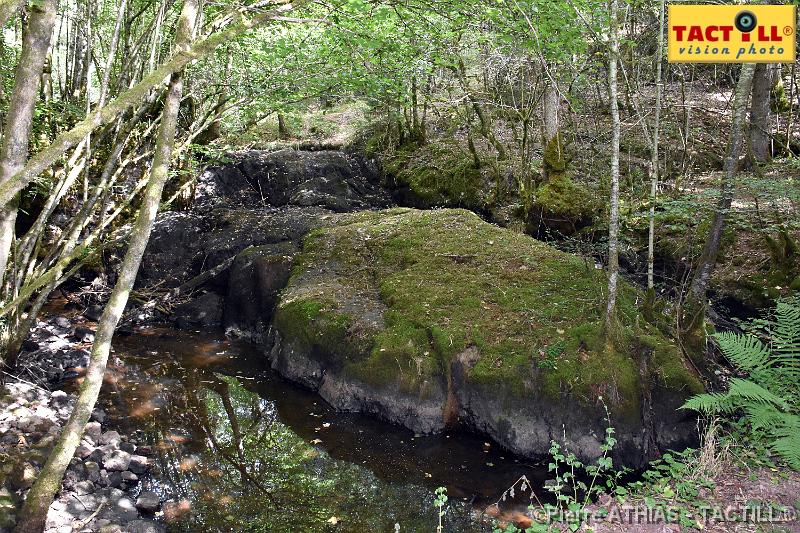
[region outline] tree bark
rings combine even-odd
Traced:
[[[159,206],[164,185],[169,175],[169,165],[173,148],[179,107],[182,95],[182,76],[177,72],[172,74],[168,93],[166,98],[149,181],[145,191],[145,196],[132,232],[129,245],[121,266],[118,280],[99,322],[87,372],[74,409],[41,473],[27,495],[15,533],[37,533],[43,529],[48,509],[59,487],[65,470],[74,454],[97,399],[102,385],[114,331],[125,308],[145,250]],[[198,11],[198,0],[185,0],[179,20],[176,37],[176,48],[179,53],[188,50],[193,34]]]
[[[21,56],[15,74],[15,83],[11,96],[2,146],[0,150],[0,187],[12,182],[14,176],[23,166],[28,156],[29,143],[34,109],[38,96],[38,90],[55,20],[56,0],[45,0],[31,7],[27,27],[24,33]],[[0,203],[0,264],[0,288],[2,285],[14,235],[14,229],[17,212],[16,192]]]
[[[620,122],[618,106],[617,79],[617,64],[619,48],[619,38],[617,32],[617,20],[618,0],[611,0],[610,46],[609,69],[608,73],[610,102],[612,121],[611,189],[610,198],[608,277],[608,295],[605,318],[606,333],[609,334],[613,328],[615,315],[619,269],[618,245],[619,235],[619,163],[620,141]]]
[[[724,172],[720,186],[720,196],[710,230],[707,236],[702,254],[691,285],[691,296],[704,307],[705,303],[705,296],[709,280],[715,266],[727,217],[732,201],[734,189],[734,179],[743,144],[744,130],[747,107],[747,102],[753,83],[754,73],[757,68],[755,64],[748,63],[743,65],[734,95],[733,112],[733,117],[730,142],[727,155],[724,162]]]
[[[756,65],[752,83],[752,95],[750,119],[750,139],[753,157],[756,162],[762,163],[767,162],[771,159],[770,112],[770,96],[773,83],[773,70],[769,65],[761,63]]]
[[[656,88],[652,146],[651,150],[650,175],[651,183],[649,218],[648,245],[648,259],[647,282],[648,290],[654,290],[654,258],[655,210],[657,198],[659,178],[659,147],[660,125],[661,97],[663,89],[662,74],[664,39],[665,0],[661,0],[659,11],[659,30],[657,52],[656,77]]]
[[[550,78],[546,70],[548,66],[544,65],[542,69],[545,79],[545,86],[542,104],[543,129],[544,133],[543,146],[547,146],[550,140],[554,138],[558,133],[559,129],[559,106],[560,98],[558,88],[554,79]]]

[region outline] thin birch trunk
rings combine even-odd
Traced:
[[[720,187],[720,196],[709,233],[706,239],[703,251],[691,285],[691,295],[695,301],[699,303],[701,308],[705,307],[705,297],[709,280],[715,266],[729,210],[731,206],[734,190],[734,180],[740,154],[742,150],[747,109],[747,102],[752,88],[754,73],[756,68],[755,64],[749,63],[743,65],[735,91],[733,107],[733,117],[730,142],[727,155],[724,162],[724,171]]]
[[[609,237],[608,278],[608,295],[605,318],[606,333],[608,334],[612,331],[615,316],[619,267],[618,247],[619,233],[619,163],[620,141],[620,122],[618,106],[617,77],[617,66],[619,47],[619,37],[617,31],[617,22],[618,0],[611,0],[610,45],[609,70],[608,74],[610,102],[612,121],[611,189],[610,202]]]
[[[651,161],[650,165],[651,179],[650,204],[649,216],[647,285],[649,290],[654,290],[654,247],[655,225],[655,211],[658,191],[659,177],[659,146],[660,126],[661,98],[663,89],[662,74],[664,39],[665,0],[661,0],[659,14],[659,30],[657,52],[655,105],[653,129],[653,139],[651,149]]]

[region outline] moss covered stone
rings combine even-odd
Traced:
[[[488,224],[469,211],[456,209],[425,211],[395,209],[344,216],[340,225],[319,229],[309,234],[275,315],[275,324],[281,336],[292,344],[294,352],[283,357],[311,357],[341,378],[375,390],[388,389],[422,399],[436,398],[440,389],[457,398],[461,391],[453,391],[453,365],[463,365],[461,387],[492,391],[512,411],[522,404],[526,410],[542,402],[595,409],[601,396],[619,417],[635,425],[640,418],[641,395],[650,384],[687,395],[701,390],[700,383],[686,367],[675,345],[644,321],[635,305],[640,293],[623,283],[617,305],[625,323],[640,325],[625,330],[610,344],[601,334],[605,276],[581,259],[528,237]],[[642,375],[642,357],[647,357],[646,375]],[[478,354],[465,363],[463,353]]]
[[[482,209],[486,207],[488,191],[481,172],[475,165],[472,157],[456,142],[438,142],[419,147],[415,145],[407,145],[395,153],[385,164],[385,169],[395,180],[400,188],[407,188],[409,204],[421,207],[446,206]]]

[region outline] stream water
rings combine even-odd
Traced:
[[[157,491],[172,502],[164,507],[163,519],[174,531],[396,531],[435,531],[438,520],[433,491],[437,486],[447,487],[449,497],[444,532],[489,531],[482,509],[499,500],[505,490],[524,474],[536,488],[543,486],[547,468],[504,452],[495,444],[470,433],[453,432],[428,437],[361,415],[336,412],[314,393],[288,383],[268,368],[263,357],[253,345],[226,339],[221,332],[185,332],[167,329],[145,329],[114,339],[115,362],[108,375],[101,402],[114,421],[145,446],[151,447],[158,466],[154,474],[143,481],[142,488]],[[530,493],[514,504],[501,506],[508,514],[528,503]]]

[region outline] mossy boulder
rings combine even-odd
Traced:
[[[384,169],[393,182],[394,194],[400,203],[420,208],[443,207],[462,207],[473,210],[483,210],[491,200],[492,185],[484,178],[480,169],[476,167],[472,158],[457,142],[440,142],[421,146],[407,145],[398,150],[384,162]]]
[[[584,458],[596,457],[607,425],[604,404],[609,408],[619,441],[617,458],[629,465],[640,466],[660,450],[691,442],[695,425],[690,415],[677,409],[687,397],[702,390],[701,382],[687,367],[675,345],[646,323],[634,304],[641,295],[623,282],[618,302],[622,322],[629,326],[607,342],[601,332],[605,277],[593,264],[520,234],[488,224],[469,211],[454,209],[425,211],[394,209],[342,215],[337,225],[313,230],[307,237],[274,314],[272,343],[269,353],[273,366],[286,376],[316,390],[336,407],[375,414],[420,432],[435,432],[451,425],[461,425],[488,434],[513,451],[528,455],[546,454],[551,439],[570,440],[570,448]]]
[[[554,231],[562,235],[570,235],[591,224],[598,210],[597,203],[585,186],[578,185],[563,172],[551,174],[548,180],[536,189],[533,203],[529,211],[527,232],[535,236],[543,236],[550,231]]]

